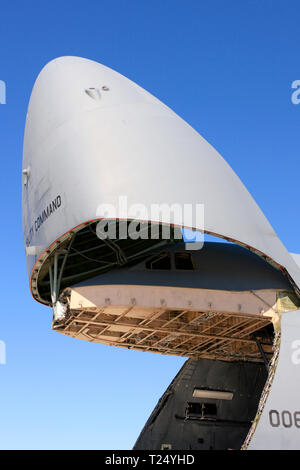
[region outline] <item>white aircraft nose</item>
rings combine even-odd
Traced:
[[[154,219],[151,213],[153,203],[171,208],[176,204],[196,206],[200,204],[204,207],[204,225],[196,220],[183,225],[235,241],[253,250],[288,271],[295,284],[300,286],[300,270],[283,245],[262,212],[235,173],[213,147],[163,103],[133,82],[110,68],[93,61],[77,57],[61,57],[52,61],[43,68],[35,83],[29,104],[24,143],[23,168],[30,168],[29,184],[23,185],[23,216],[24,238],[29,244],[41,248],[35,256],[28,256],[28,271],[30,275],[34,266],[53,244],[61,241],[61,237],[88,221],[99,219],[98,208],[104,204],[118,208],[120,196],[125,196],[128,206],[138,205],[146,209],[141,219],[150,221]],[[161,218],[161,223],[171,223],[164,214]],[[59,198],[59,207],[55,202]]]

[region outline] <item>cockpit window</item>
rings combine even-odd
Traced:
[[[191,253],[181,252],[179,253],[175,253],[175,267],[176,269],[189,270],[193,270],[195,269]]]
[[[170,253],[159,253],[161,254],[155,256],[146,262],[146,268],[149,269],[166,270],[170,270],[171,268],[171,262]]]

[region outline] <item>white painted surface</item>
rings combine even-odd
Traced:
[[[28,110],[24,143],[23,168],[30,168],[30,175],[23,189],[23,215],[24,239],[28,238],[30,245],[41,247],[38,255],[27,255],[29,275],[40,254],[61,235],[78,225],[97,218],[97,207],[104,202],[117,205],[120,194],[128,196],[128,204],[141,203],[148,207],[153,203],[205,204],[205,230],[244,243],[264,253],[286,269],[300,288],[300,270],[249,193],[234,172],[220,155],[201,136],[164,104],[134,83],[118,73],[98,63],[78,57],[61,57],[50,62],[40,73],[33,89]],[[36,233],[34,225],[37,218],[59,194],[61,198],[61,204],[41,226]],[[95,100],[84,91],[90,88],[100,89],[101,99]]]

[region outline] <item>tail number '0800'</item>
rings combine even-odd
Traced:
[[[294,426],[297,428],[300,428],[300,411],[291,412],[287,410],[282,410],[284,411],[280,412],[276,410],[270,410],[269,413],[269,417],[270,423],[272,427],[277,427],[282,426],[286,428],[290,428]]]

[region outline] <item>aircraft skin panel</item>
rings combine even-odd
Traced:
[[[300,269],[300,254],[290,253],[292,257],[296,263],[299,267]]]
[[[198,360],[189,360],[185,363],[158,402],[141,432],[133,448],[135,450],[159,450],[163,449],[178,450],[238,450],[241,446],[255,414],[257,403],[267,375],[263,364],[259,364],[243,362],[228,363],[224,361],[202,359]],[[215,391],[231,392],[232,399],[224,400],[217,398],[197,398],[194,393],[196,389],[210,392]],[[206,415],[205,409],[212,414]]]
[[[183,244],[177,243],[151,252],[148,258],[130,267],[106,272],[77,284],[78,287],[91,285],[118,284],[151,285],[159,285],[171,287],[188,287],[200,289],[211,289],[231,291],[243,291],[267,289],[282,290],[291,290],[292,288],[286,276],[279,270],[272,266],[257,255],[242,247],[231,243],[223,243],[205,242],[201,250],[193,251],[188,251]],[[170,260],[170,269],[160,270],[150,268],[149,263],[162,253],[167,254]],[[182,253],[188,254],[193,265],[193,269],[179,269],[176,265],[176,256]]]
[[[281,341],[279,353],[279,358],[271,388],[252,438],[248,446],[250,450],[300,450],[300,404],[299,395],[300,373],[300,310],[282,314],[281,325]]]
[[[264,254],[286,269],[296,284],[300,287],[300,270],[245,187],[235,173],[217,151],[190,126],[160,101],[131,81],[114,71],[98,63],[78,57],[61,57],[50,62],[41,72],[35,84],[29,104],[24,141],[23,166],[23,223],[29,276],[42,253],[59,238],[81,224],[100,218],[98,209],[101,204],[112,204],[118,208],[120,195],[126,196],[128,206],[139,203],[150,209],[152,203],[161,204],[204,204],[204,231],[235,240]],[[202,225],[191,222],[184,225],[203,230]],[[152,220],[149,215],[142,220]]]
[[[154,310],[164,305],[171,309],[185,309],[199,311],[204,311],[208,310],[216,312],[223,312],[272,318],[276,310],[276,292],[267,290],[246,292],[231,292],[212,290],[187,288],[181,287],[149,286],[129,285],[113,285],[106,284],[91,286],[70,288],[70,308],[72,309],[96,307],[100,308],[106,305],[106,299],[109,299],[111,305],[127,307],[133,298],[139,308],[148,308]]]

